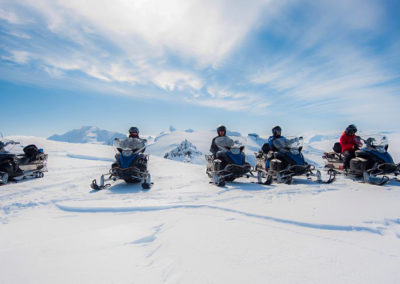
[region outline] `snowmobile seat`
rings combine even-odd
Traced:
[[[31,144],[23,148],[23,150],[26,156],[31,160],[35,160],[38,154],[39,154],[39,150],[36,145]]]
[[[340,142],[336,142],[333,147],[334,152],[336,153],[340,153],[342,152],[342,148]]]

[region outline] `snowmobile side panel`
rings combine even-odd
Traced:
[[[289,152],[285,153],[288,157],[294,161],[297,165],[304,165],[305,163],[303,155],[300,153],[297,155],[295,155]]]
[[[226,153],[231,160],[237,165],[243,165],[243,158],[242,153],[236,154],[234,154],[230,152],[226,152]]]

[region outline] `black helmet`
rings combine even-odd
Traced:
[[[130,134],[134,133],[139,134],[139,129],[136,127],[131,127],[129,130],[129,134]]]
[[[357,129],[355,125],[353,124],[352,124],[348,126],[345,131],[346,133],[346,134],[350,135],[354,135],[357,131]]]
[[[224,131],[225,135],[226,133],[226,127],[224,125],[220,125],[219,127],[218,125],[217,132],[218,136],[219,134],[220,131]]]
[[[280,126],[276,126],[272,128],[272,132],[273,136],[276,136],[278,133],[281,134],[281,127]]]

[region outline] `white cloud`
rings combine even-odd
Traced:
[[[22,2],[29,5],[44,16],[51,30],[58,33],[62,32],[71,33],[69,28],[73,25],[88,27],[93,31],[104,36],[122,48],[130,52],[139,51],[146,54],[153,53],[162,54],[166,49],[188,58],[193,58],[201,65],[217,64],[221,60],[242,41],[244,37],[256,24],[265,5],[271,2],[266,0],[246,1],[236,1],[222,0],[218,1],[206,0],[195,0],[191,1],[179,0],[162,1],[158,0],[144,0],[128,1],[124,0],[106,1],[93,0],[85,1],[76,0],[64,1],[57,1],[47,0],[39,1],[27,0]]]
[[[391,81],[400,79],[398,70],[390,67],[393,60],[400,60],[400,53],[393,48],[381,53],[373,51],[368,41],[381,30],[384,20],[384,14],[382,7],[378,1],[362,1],[358,0],[346,1],[339,1],[307,1],[303,3],[309,16],[309,21],[298,22],[293,18],[283,18],[274,23],[272,30],[278,31],[280,35],[284,34],[293,48],[274,51],[261,68],[248,77],[251,83],[262,86],[279,97],[294,109],[309,113],[334,113],[339,116],[351,117],[381,114],[377,119],[383,122],[389,118],[391,114],[382,110],[391,110],[400,107],[400,100],[394,96],[400,92],[398,85],[392,86]]]
[[[13,11],[0,9],[0,20],[4,20],[12,24],[19,24],[23,23],[22,19],[15,13]]]
[[[25,64],[29,62],[32,58],[33,57],[31,53],[26,51],[18,50],[12,50],[11,52],[10,50],[10,55],[6,56],[4,56],[0,57],[4,60],[12,61],[12,62],[20,64]]]
[[[164,71],[155,75],[153,81],[156,85],[166,90],[172,91],[177,90],[183,91],[187,86],[195,90],[200,90],[203,85],[204,84],[200,78],[193,74],[180,72],[176,71]]]

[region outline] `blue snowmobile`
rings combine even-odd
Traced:
[[[146,140],[137,138],[118,139],[116,138],[113,145],[117,152],[115,156],[116,161],[112,165],[109,173],[101,175],[99,183],[97,183],[96,179],[91,182],[91,188],[95,190],[100,190],[111,186],[111,184],[106,184],[107,181],[116,181],[122,179],[128,184],[135,183],[141,183],[142,188],[146,190],[150,188],[152,184],[151,180],[151,176],[147,169],[147,162],[149,159],[149,155],[144,153],[146,146]]]
[[[388,140],[386,136],[378,135],[372,135],[365,138],[359,138],[365,144],[364,147],[354,152],[356,157],[350,160],[350,167],[346,172],[343,168],[343,157],[341,153],[341,146],[339,142],[335,143],[333,148],[334,152],[325,153],[323,157],[326,161],[325,169],[336,171],[338,173],[342,173],[356,179],[361,179],[366,183],[377,185],[383,185],[390,181],[390,177],[388,175],[394,175],[394,180],[399,181],[398,177],[400,174],[400,164],[395,164],[392,157],[388,152]]]
[[[266,154],[261,151],[257,153],[255,153],[257,161],[256,167],[258,183],[269,185],[275,180],[279,183],[293,184],[293,177],[298,176],[306,176],[308,180],[315,176],[318,183],[332,183],[335,178],[335,172],[333,171],[329,172],[329,177],[327,181],[322,180],[321,172],[312,165],[306,162],[302,153],[303,145],[303,138],[301,137],[286,138],[282,137],[275,140],[274,143],[277,151],[271,151]]]
[[[225,186],[226,182],[231,182],[238,178],[243,177],[249,177],[252,175],[251,170],[251,165],[245,161],[245,155],[244,150],[245,146],[239,140],[233,141],[230,137],[222,136],[224,137],[219,137],[214,141],[220,150],[214,155],[204,155],[208,163],[206,171],[207,174],[211,180],[211,182],[218,186]]]

